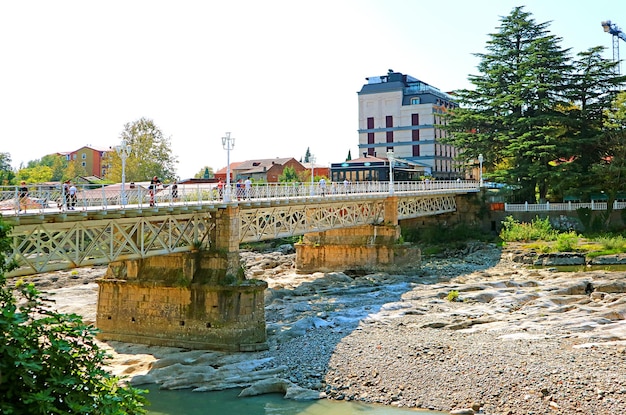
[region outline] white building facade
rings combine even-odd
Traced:
[[[427,174],[440,179],[453,179],[463,177],[462,169],[455,163],[456,149],[450,145],[443,144],[439,141],[447,134],[439,126],[445,122],[442,116],[446,111],[457,106],[452,97],[436,88],[411,76],[389,70],[387,75],[366,78],[368,82],[358,93],[359,107],[359,150],[361,155],[368,156],[387,157],[387,152],[392,151],[395,158],[405,159],[422,166]]]

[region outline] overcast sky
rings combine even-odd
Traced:
[[[226,154],[220,139],[228,130],[236,140],[230,161],[258,158],[289,157],[302,158],[308,147],[321,165],[344,160],[349,150],[358,157],[358,92],[368,76],[384,75],[390,69],[410,75],[445,91],[468,87],[467,74],[477,74],[475,53],[483,52],[489,33],[495,33],[501,16],[508,15],[515,6],[524,5],[537,22],[551,21],[550,32],[563,38],[562,45],[576,53],[598,45],[607,46],[606,56],[612,58],[612,36],[603,32],[600,21],[610,19],[626,29],[626,0],[452,0],[442,1],[398,0],[132,1],[16,1],[0,0],[0,152],[10,152],[14,167],[57,151],[73,151],[87,144],[100,149],[118,144],[125,124],[143,117],[151,119],[171,141],[180,179],[191,177],[205,165],[218,169],[226,166]],[[626,58],[626,43],[621,42],[622,58]]]

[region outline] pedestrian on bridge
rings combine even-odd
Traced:
[[[77,189],[75,185],[73,183],[69,182],[69,210],[75,210],[75,206],[77,201]]]
[[[159,176],[154,176],[151,181],[149,186],[150,198],[150,205],[151,207],[155,206],[155,195],[157,190],[157,186],[162,183],[161,182],[158,177]]]
[[[19,209],[18,213],[22,211],[23,209],[25,213],[27,208],[28,188],[25,181],[22,181],[20,186],[18,190],[19,194],[18,193],[19,201]]]
[[[319,186],[321,195],[324,196],[325,196],[326,190],[326,180],[323,178],[322,177],[319,181]]]
[[[245,191],[245,193],[246,199],[250,200],[251,196],[251,181],[250,177],[246,177],[248,178],[244,181]]]

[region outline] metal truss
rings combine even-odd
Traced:
[[[18,268],[10,272],[11,276],[29,275],[52,271],[174,253],[190,251],[199,244],[209,248],[215,245],[216,217],[213,212],[219,207],[206,207],[192,212],[186,208],[158,211],[84,212],[48,214],[21,218],[10,233],[13,249],[9,259],[17,262]],[[275,204],[245,203],[239,205],[239,243],[273,239],[360,225],[381,223],[385,216],[385,197],[374,197],[370,195],[360,197],[299,199]],[[405,219],[457,211],[455,196],[450,194],[431,194],[427,195],[404,195],[398,198],[398,219]]]
[[[64,222],[46,222],[29,225],[25,224],[14,227],[11,233],[13,251],[8,260],[15,260],[19,266],[8,275],[14,276],[27,275],[91,265],[102,264],[125,259],[135,259],[191,250],[198,242],[208,247],[212,242],[215,226],[215,217],[209,212],[196,212],[137,217],[114,217],[105,219],[79,220]]]
[[[452,212],[456,212],[456,201],[454,195],[431,195],[427,196],[400,197],[398,201],[398,218],[399,220]]]
[[[302,204],[298,205],[251,208],[240,208],[240,242],[251,242],[300,235],[311,232],[318,232],[332,229],[349,227],[358,225],[378,223],[382,222],[384,215],[384,199],[371,199],[358,201],[334,201]]]

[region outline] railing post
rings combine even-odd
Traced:
[[[549,201],[546,201],[546,210],[549,211],[550,211],[550,205]]]
[[[525,210],[527,213],[528,209],[528,203],[529,202],[525,201]]]

